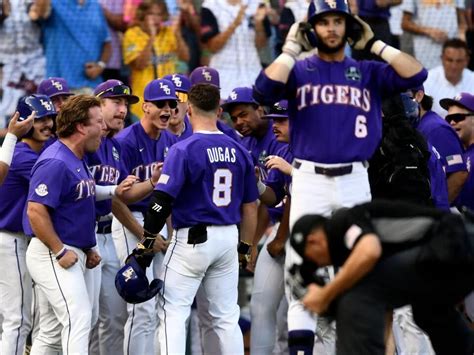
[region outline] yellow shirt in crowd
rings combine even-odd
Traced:
[[[140,102],[130,106],[131,112],[141,119],[143,113],[142,108],[144,89],[149,82],[153,80],[176,72],[177,56],[177,47],[176,38],[171,27],[163,27],[157,34],[153,45],[156,56],[152,56],[152,60],[148,66],[141,70],[137,70],[131,69],[131,87],[134,94],[140,97]],[[136,59],[146,46],[149,40],[150,36],[138,26],[134,26],[125,32],[123,42],[123,59],[125,64],[129,64]],[[154,68],[156,68],[156,75]]]

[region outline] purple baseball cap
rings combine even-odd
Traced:
[[[140,101],[138,96],[132,95],[130,87],[129,87],[119,80],[114,79],[110,79],[98,85],[94,90],[94,96],[101,98],[107,98],[122,97],[127,99],[130,104],[135,104]]]
[[[191,87],[191,83],[187,76],[182,74],[174,74],[170,75],[167,75],[162,78],[171,81],[174,85],[176,91],[181,92],[188,93]]]
[[[41,82],[38,87],[37,92],[39,94],[48,96],[50,98],[61,95],[69,96],[75,94],[70,91],[67,83],[65,79],[60,77],[49,77]]]
[[[156,79],[147,84],[144,91],[144,101],[148,101],[151,102],[156,101],[173,100],[177,100],[174,84],[170,81],[165,79]]]
[[[189,77],[192,86],[200,83],[209,84],[216,86],[220,89],[220,82],[219,75],[218,71],[212,68],[204,66],[205,67],[199,67],[193,70]]]
[[[424,91],[424,87],[422,83],[421,85],[411,88],[411,91],[415,92],[419,91],[423,91],[424,93],[425,89]]]
[[[263,116],[261,117],[264,118],[270,119],[277,118],[275,119],[281,118],[279,119],[284,118],[288,119],[288,101],[286,100],[281,100],[272,106],[271,105],[269,112]]]
[[[464,92],[462,92],[454,97],[453,99],[445,98],[440,100],[439,102],[441,107],[447,110],[452,106],[454,105],[462,107],[472,112],[474,112],[474,96],[468,93]]]
[[[259,105],[253,97],[253,92],[252,88],[248,87],[239,87],[232,90],[228,97],[225,101],[221,106],[225,112],[229,110],[230,106],[237,104],[251,104],[259,106]]]

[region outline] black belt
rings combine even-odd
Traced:
[[[325,175],[330,177],[334,177],[346,175],[352,173],[353,168],[352,164],[348,165],[347,165],[339,167],[333,167],[335,168],[328,167],[314,166],[314,170],[316,174],[320,174]],[[302,163],[297,161],[294,161],[293,166],[297,169],[301,168]]]
[[[111,234],[111,221],[106,221],[102,222],[98,222],[97,227],[97,234]]]

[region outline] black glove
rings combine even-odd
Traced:
[[[312,283],[315,283],[321,286],[325,286],[325,282],[324,277],[317,271],[322,270],[316,264],[309,262],[304,262],[301,264],[294,264],[288,269],[289,277],[287,277],[287,283],[296,299],[302,299],[307,292],[307,286]]]

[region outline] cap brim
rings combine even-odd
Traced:
[[[175,95],[174,97],[168,96],[162,96],[158,97],[155,97],[150,99],[146,99],[143,101],[149,102],[162,101],[169,100],[173,100],[178,101],[177,97]]]
[[[252,102],[246,101],[234,101],[226,103],[225,103],[221,105],[221,108],[225,111],[227,111],[229,107],[241,104],[248,105],[254,105],[259,106],[259,104],[257,102],[253,101]]]
[[[270,115],[265,115],[261,117],[264,119],[272,119],[276,118],[287,119],[290,117],[288,115],[280,114],[268,114]]]
[[[72,92],[59,92],[55,93],[49,96],[50,98],[58,96],[71,96],[76,95]]]
[[[465,108],[469,110],[469,109],[458,101],[457,101],[453,99],[445,98],[446,99],[441,99],[439,102],[440,106],[446,110],[448,110],[450,106],[456,105]]]
[[[135,104],[139,102],[140,100],[138,96],[132,95],[112,95],[110,96],[99,97],[102,98],[118,98],[122,97],[126,99],[129,103],[130,104]]]

